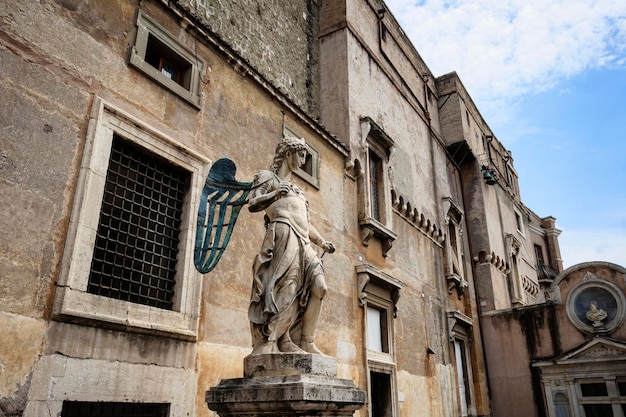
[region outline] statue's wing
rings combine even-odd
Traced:
[[[239,182],[235,179],[236,167],[233,161],[227,158],[223,158],[216,161],[211,168],[204,185],[199,206],[194,257],[194,263],[197,270],[203,274],[211,271],[218,263],[228,243],[236,222],[240,210],[248,201],[248,196],[252,188],[252,182]]]

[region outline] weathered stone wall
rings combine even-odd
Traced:
[[[344,216],[353,216],[334,195],[350,192],[351,181],[343,183],[343,154],[310,124],[303,124],[304,113],[294,114],[251,77],[241,77],[240,65],[193,37],[182,28],[176,14],[158,2],[143,2],[142,10],[207,62],[202,110],[197,110],[128,65],[128,55],[135,40],[138,2],[120,0],[94,3],[58,0],[41,2],[19,1],[1,3],[0,88],[5,105],[0,109],[0,193],[3,202],[0,220],[0,333],[0,414],[10,416],[41,416],[58,414],[63,400],[140,401],[169,398],[173,404],[172,415],[208,415],[203,392],[222,377],[240,375],[242,357],[249,353],[250,339],[246,311],[250,288],[250,267],[263,235],[263,219],[244,213],[222,266],[205,281],[197,343],[78,325],[63,325],[50,320],[65,243],[93,101],[98,96],[211,161],[223,156],[233,157],[239,167],[238,178],[249,181],[257,170],[268,167],[285,122],[320,152],[322,163],[320,191],[301,183],[307,189],[318,228],[340,247],[354,245],[343,233]],[[259,8],[261,21],[252,22],[239,2],[222,5],[249,22],[229,34],[245,31],[249,44],[229,39],[264,76],[287,93],[291,99],[314,114],[316,103],[315,55],[307,46],[317,23],[316,8],[302,1],[287,5],[270,2]],[[341,375],[356,374],[353,352],[357,336],[343,319],[335,325],[344,328],[347,348],[337,348],[336,338],[327,333],[322,348],[332,353],[344,349]],[[353,292],[346,282],[328,298],[338,305]],[[337,255],[336,259],[344,269],[352,267],[348,259]],[[130,388],[143,386],[146,380],[154,381],[142,394]],[[329,220],[329,213],[339,214],[343,220],[336,223]],[[230,26],[223,27],[223,39],[228,39]],[[276,33],[277,22],[283,22],[284,31]],[[323,321],[336,317],[327,310]]]
[[[554,319],[554,309],[548,310],[542,307],[526,307],[522,309],[490,313],[481,317],[481,324],[483,331],[483,336],[486,341],[485,351],[489,368],[490,391],[492,395],[491,405],[494,415],[506,415],[516,417],[522,417],[532,415],[538,415],[540,404],[535,403],[531,375],[531,361],[534,359],[530,349],[537,349],[537,343],[550,347],[550,328],[549,319]]]
[[[85,110],[89,104],[88,81],[78,76],[70,64],[63,70],[51,51],[59,52],[61,44],[69,45],[72,33],[65,30],[65,22],[59,20],[56,12],[63,9],[27,2],[3,2],[0,6],[0,30],[3,36],[0,46],[0,94],[3,98],[0,114],[0,194],[0,282],[0,375],[0,410],[10,416],[22,415],[31,381],[43,345],[52,291],[64,242],[64,236],[72,193],[71,177],[75,174],[77,155],[80,149],[86,118]]]
[[[399,415],[454,415],[458,405],[454,359],[447,311],[456,310],[477,321],[476,299],[448,291],[445,272],[445,217],[441,202],[445,196],[460,200],[459,181],[442,144],[446,131],[439,124],[434,79],[391,16],[382,17],[388,31],[386,40],[380,38],[380,1],[251,0],[237,1],[216,0],[138,1],[17,0],[0,4],[0,91],[6,104],[0,108],[0,264],[0,328],[3,336],[0,340],[0,414],[34,416],[58,415],[64,400],[171,402],[173,416],[211,416],[204,402],[204,392],[223,378],[241,377],[243,357],[251,352],[247,311],[251,281],[251,264],[265,233],[262,216],[243,210],[228,248],[216,270],[202,278],[197,331],[185,340],[110,324],[105,316],[85,321],[55,315],[65,271],[62,266],[74,201],[81,197],[79,169],[93,122],[92,104],[105,101],[142,126],[147,126],[172,143],[208,162],[227,156],[237,162],[237,179],[248,182],[258,170],[267,168],[285,126],[308,141],[320,154],[319,188],[300,178],[293,179],[308,195],[312,224],[339,249],[323,259],[329,288],[316,340],[322,351],[338,358],[340,377],[353,379],[360,388],[367,389],[368,377],[364,310],[359,302],[355,268],[366,263],[396,278],[403,285],[394,327]],[[356,173],[345,162],[362,159],[361,117],[375,121],[394,141],[391,182],[397,198],[389,215],[397,240],[386,258],[377,239],[364,246],[359,228]],[[129,65],[139,9],[206,62],[199,110]],[[472,322],[477,412],[489,412],[478,322]],[[487,232],[487,241],[512,225],[509,211],[501,225],[495,191],[486,205],[475,208],[494,226]],[[325,31],[318,51],[319,7],[324,7]],[[340,143],[314,121],[319,114]],[[507,294],[503,279],[496,290]],[[502,240],[494,246],[503,253]],[[454,128],[463,129],[462,117]],[[472,273],[466,253],[467,273]]]
[[[181,4],[243,57],[258,71],[296,103],[316,118],[319,113],[319,78],[318,55],[319,7],[316,0],[243,0],[239,1],[221,0],[178,0]]]
[[[565,359],[571,359],[570,355],[592,340],[607,337],[614,341],[623,343],[626,338],[626,327],[620,319],[616,320],[622,325],[607,333],[600,330],[594,334],[586,333],[576,327],[568,316],[568,297],[573,289],[580,285],[597,279],[603,283],[610,283],[623,295],[626,291],[623,267],[604,262],[591,262],[575,265],[565,271],[553,282],[551,290],[553,298],[549,303],[491,312],[483,315],[481,320],[487,361],[490,371],[491,392],[494,415],[504,415],[518,417],[533,415],[546,415],[544,409],[543,388],[538,381],[539,370],[533,367],[534,363],[540,362],[547,363],[553,360],[555,365]],[[579,365],[592,367],[618,352],[609,350],[587,355],[591,365]],[[575,379],[576,365],[568,364],[569,378]],[[621,364],[615,361],[613,365],[616,373],[621,372]],[[584,362],[584,358],[575,358],[574,361]],[[590,279],[587,274],[595,276]]]
[[[355,0],[323,3],[321,12],[324,17],[320,50],[322,99],[322,123],[338,134],[338,138],[351,146],[351,162],[365,171],[364,140],[360,121],[366,117],[374,121],[394,143],[389,163],[392,172],[389,176],[398,199],[395,203],[391,229],[399,235],[385,259],[380,257],[380,247],[363,248],[364,262],[371,263],[403,282],[394,327],[396,347],[397,390],[400,399],[398,413],[401,417],[419,414],[456,415],[458,406],[453,353],[448,335],[448,321],[446,311],[458,309],[473,318],[476,306],[470,295],[465,295],[462,301],[448,293],[444,273],[444,245],[426,232],[444,227],[443,197],[454,197],[456,204],[462,205],[455,175],[451,174],[446,150],[442,147],[436,96],[428,97],[428,89],[435,91],[434,80],[418,54],[405,44],[403,33],[391,15],[380,16],[381,2]],[[473,412],[489,413],[485,374],[480,367],[480,358],[475,376]],[[411,220],[417,211],[432,227],[422,229]],[[385,38],[381,37],[381,19],[385,27]],[[482,356],[480,348],[472,347],[474,354]],[[480,334],[476,332],[474,345],[479,345]],[[428,354],[429,349],[437,354]]]

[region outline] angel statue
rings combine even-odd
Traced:
[[[255,176],[248,208],[251,212],[265,211],[266,235],[253,266],[253,283],[249,311],[253,343],[253,354],[281,352],[304,352],[322,354],[315,344],[314,338],[324,296],[327,290],[322,263],[311,243],[315,244],[328,253],[333,253],[336,247],[330,242],[326,241],[309,222],[308,202],[302,190],[290,181],[293,173],[305,163],[308,147],[302,138],[286,137],[278,144],[273,162],[269,170],[260,171]]]
[[[319,246],[325,252],[332,253],[336,250],[332,242],[326,241],[309,222],[308,202],[302,190],[291,182],[292,173],[298,170],[305,162],[308,148],[303,138],[285,137],[278,143],[271,169],[258,171],[252,183],[241,183],[234,180],[235,167],[231,160],[225,159],[217,161],[209,174],[201,202],[198,219],[195,260],[197,269],[204,273],[210,271],[217,263],[226,246],[241,207],[247,203],[250,212],[265,211],[265,237],[253,264],[253,281],[248,315],[251,325],[253,355],[282,352],[323,354],[316,345],[314,339],[323,299],[327,290],[322,262],[312,244]]]

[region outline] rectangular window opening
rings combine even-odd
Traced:
[[[191,177],[190,173],[147,151],[119,137],[114,135],[97,233],[87,289],[90,293],[130,302],[171,310],[173,306],[179,239],[185,196],[189,189]]]
[[[581,383],[580,385],[581,393],[583,397],[604,397],[608,396],[608,392],[606,383],[602,382],[595,383]]]
[[[170,404],[164,403],[135,403],[113,402],[94,402],[72,401],[64,401],[62,408],[61,417],[165,417],[169,416],[170,408]]]
[[[458,385],[458,389],[462,416],[468,416],[469,405],[471,404],[470,389],[470,381],[468,369],[469,364],[466,357],[465,344],[462,340],[456,339],[454,342],[456,366]]]
[[[392,403],[391,380],[391,375],[389,374],[371,371],[370,374],[370,393],[371,417],[392,417],[393,413]]]
[[[370,176],[371,210],[371,217],[378,221],[381,221],[382,175],[382,159],[370,149],[369,154]]]
[[[190,89],[192,65],[176,53],[153,35],[149,33],[146,50],[145,61],[152,66],[160,71],[165,76],[188,90]]]
[[[387,314],[386,310],[381,309],[369,306],[367,308],[367,349],[378,352],[389,353],[389,342],[387,320]]]
[[[534,245],[536,260],[539,265],[543,265],[544,263],[543,251],[541,246],[539,245]]]
[[[313,164],[313,156],[311,153],[307,152],[305,162],[301,168],[304,171],[309,175],[312,176],[314,175]]]
[[[585,417],[614,417],[613,409],[611,404],[583,404],[583,408],[585,413]]]

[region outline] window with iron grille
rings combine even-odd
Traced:
[[[210,160],[154,129],[147,123],[96,96],[87,134],[55,297],[53,317],[59,320],[82,318],[86,323],[104,327],[123,328],[127,331],[147,332],[164,336],[191,339],[196,338],[200,305],[201,280],[192,263],[195,223],[199,200]]]
[[[89,279],[88,292],[125,301],[168,309],[172,309],[180,229],[184,198],[189,186],[189,173],[159,157],[144,150],[118,136],[114,135]]]
[[[167,417],[169,414],[169,404],[155,403],[135,403],[113,402],[94,402],[72,401],[64,401],[61,414],[61,417]]]

